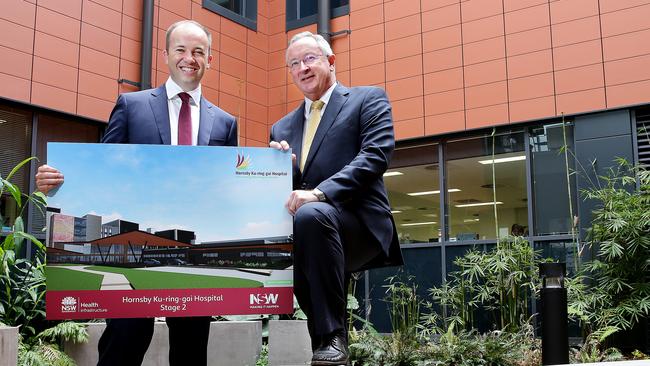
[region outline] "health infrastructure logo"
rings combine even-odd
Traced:
[[[251,159],[249,154],[249,156],[245,156],[243,152],[239,152],[238,151],[237,156],[236,170],[241,171],[246,170],[250,167],[252,166],[251,163]]]

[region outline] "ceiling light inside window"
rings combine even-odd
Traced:
[[[440,192],[439,190],[435,190],[433,191],[425,191],[419,192],[407,193],[407,195],[412,196],[417,196],[430,195],[439,194]],[[455,192],[459,192],[461,191],[460,189],[452,188],[453,189],[448,189],[448,192],[451,193]]]
[[[526,159],[525,155],[521,155],[519,156],[515,156],[503,158],[485,160],[481,160],[477,162],[484,165],[509,162],[524,160]]]
[[[415,226],[428,225],[432,225],[438,223],[436,222],[415,222],[417,223],[412,223],[402,224],[400,225],[404,227],[411,226]]]
[[[478,203],[462,204],[458,204],[454,206],[458,208],[468,207],[485,206],[492,205],[496,204],[497,205],[503,204],[503,202],[498,201],[496,202],[484,202]]]

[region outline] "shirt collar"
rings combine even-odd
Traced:
[[[320,99],[324,104],[321,110],[322,112],[326,108],[330,98],[333,91],[337,85],[337,81],[322,95]],[[314,102],[305,96],[305,116],[308,116],[311,110],[311,104]]]
[[[168,100],[170,100],[176,97],[180,93],[184,91],[178,84],[173,81],[171,77],[169,77],[166,82],[165,85]],[[197,88],[191,91],[187,92],[191,97],[194,102],[194,104],[198,105],[201,98],[201,85],[199,84]]]

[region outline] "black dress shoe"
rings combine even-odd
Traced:
[[[340,331],[333,334],[332,336],[325,338],[321,346],[314,351],[311,363],[312,366],[323,366],[328,365],[330,366],[347,365],[349,360],[347,346],[347,342],[344,331]]]

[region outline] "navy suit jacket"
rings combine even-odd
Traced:
[[[171,144],[170,126],[167,96],[165,86],[163,85],[158,88],[122,94],[118,98],[110,117],[107,129],[102,139],[104,143]],[[200,118],[197,145],[237,146],[237,124],[235,118],[201,97],[200,106]]]
[[[302,174],[296,165],[293,172],[294,189],[310,189],[317,188],[325,194],[329,202],[339,210],[347,210],[357,217],[366,230],[365,237],[370,245],[377,245],[381,247],[380,255],[358,268],[347,268],[352,271],[389,265],[399,265],[403,263],[395,226],[392,216],[383,180],[383,174],[388,167],[394,148],[394,136],[390,104],[384,91],[375,87],[358,87],[348,88],[339,84],[334,89],[316,132]],[[271,129],[271,141],[286,140],[300,162],[303,135],[305,103],[274,124]]]

